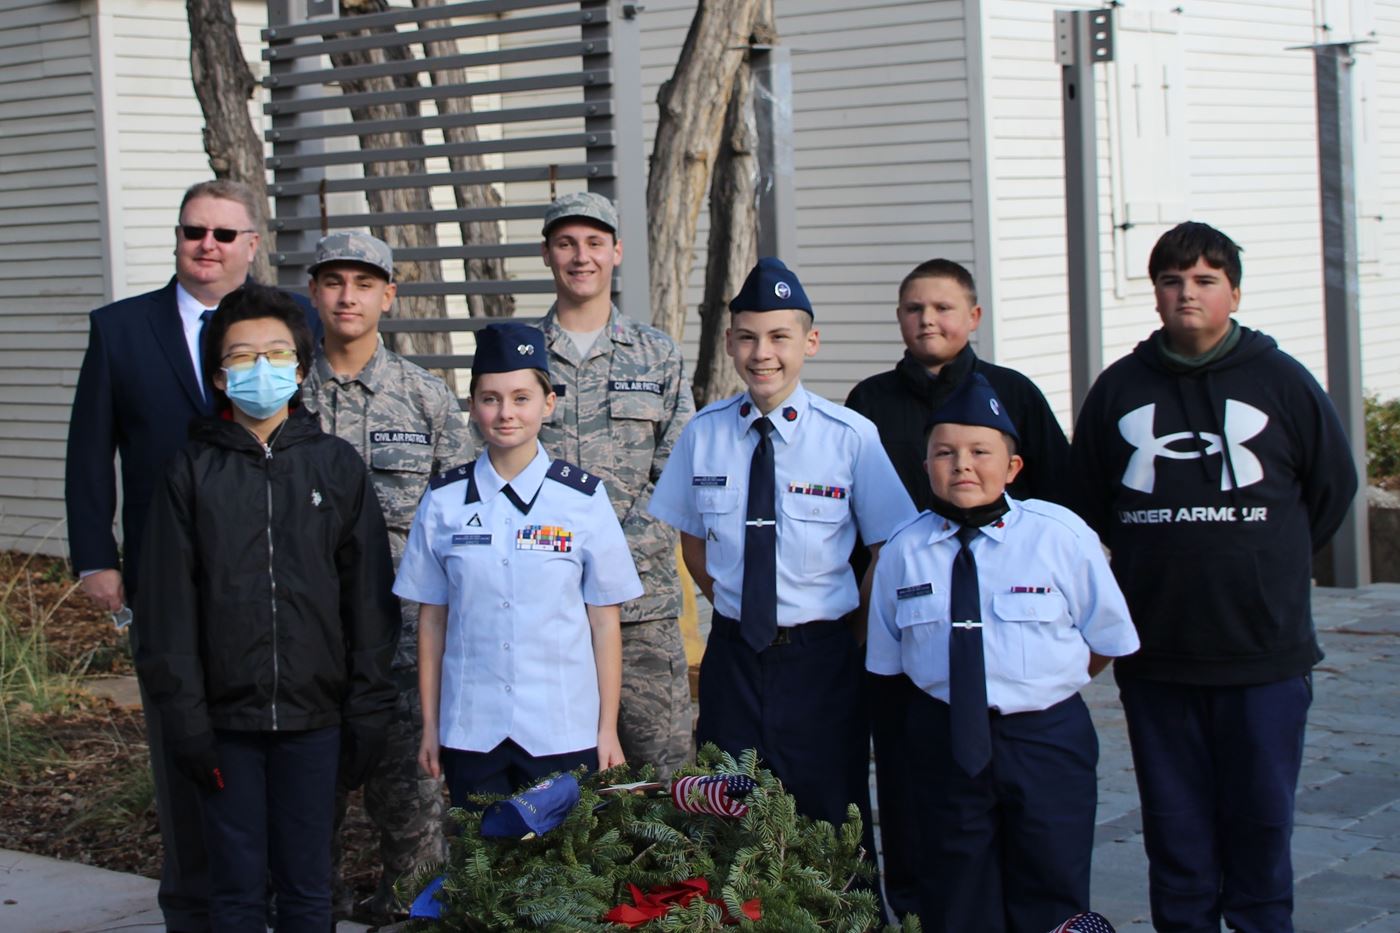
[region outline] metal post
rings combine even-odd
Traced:
[[[1066,207],[1066,229],[1072,404],[1075,417],[1102,365],[1102,302],[1096,136],[1094,64],[1113,60],[1113,23],[1111,10],[1055,11],[1057,61],[1062,65],[1062,90]]]
[[[1354,191],[1352,100],[1352,43],[1313,45],[1316,85],[1328,390],[1350,440],[1350,449],[1361,478],[1354,505],[1332,542],[1334,584],[1343,587],[1360,587],[1371,583],[1366,472],[1366,444],[1360,356],[1360,327],[1356,213]]]
[[[758,189],[758,254],[777,257],[796,270],[799,266],[794,193],[794,157],[792,108],[793,94],[790,49],[780,46],[756,45],[751,48],[750,66],[753,74],[755,119],[758,139],[757,163],[760,175]]]
[[[616,163],[616,178],[590,181],[590,189],[612,197],[617,203],[621,235],[625,246],[624,259],[618,269],[617,305],[639,321],[651,321],[648,235],[646,201],[647,159],[644,136],[641,65],[641,29],[639,19],[643,4],[613,0],[582,0],[581,9],[610,9],[606,22],[582,27],[583,39],[610,39],[610,53],[583,57],[583,69],[612,69],[612,86],[587,86],[584,92],[585,100],[613,101],[614,116],[586,118],[586,132],[613,130],[615,145],[609,156]]]
[[[268,161],[275,174],[270,191],[275,198],[275,217],[315,216],[320,213],[320,200],[317,195],[283,196],[279,194],[279,184],[322,180],[326,176],[323,168],[282,169],[278,158],[324,151],[325,144],[323,140],[278,141],[278,130],[325,122],[325,116],[319,112],[291,115],[274,113],[271,117],[272,154]],[[277,28],[318,19],[339,17],[339,0],[268,0],[268,36],[275,40]],[[311,251],[319,237],[318,230],[279,230],[274,220],[271,225],[276,234],[277,285],[301,290],[306,284],[305,269],[296,265],[281,265],[281,259],[286,253]],[[315,70],[321,66],[316,56],[280,60],[274,57],[270,60],[268,84],[272,103],[293,101],[324,94],[323,86],[316,84],[279,88],[277,77],[305,70]],[[303,37],[299,42],[314,41]]]

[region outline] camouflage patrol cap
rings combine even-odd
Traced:
[[[616,235],[618,228],[618,216],[612,201],[605,196],[589,191],[584,191],[565,195],[552,202],[545,214],[542,235],[547,236],[552,227],[563,220],[576,218],[588,220],[603,226]]]
[[[393,260],[391,248],[383,241],[369,234],[357,230],[329,234],[321,238],[317,244],[315,261],[308,267],[308,275],[315,277],[318,268],[333,262],[350,262],[369,266],[382,272],[388,280],[393,281]]]

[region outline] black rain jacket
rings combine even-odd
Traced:
[[[147,518],[137,604],[134,608],[134,652],[139,673],[171,741],[193,738],[215,729],[242,731],[310,730],[348,722],[372,729],[386,727],[396,699],[389,672],[400,620],[386,531],[363,461],[349,443],[324,433],[314,415],[296,408],[265,446],[238,423],[213,416],[191,422],[189,444],[176,456]]]

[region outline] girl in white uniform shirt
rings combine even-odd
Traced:
[[[445,775],[454,806],[465,806],[471,793],[507,794],[550,773],[582,766],[604,769],[624,762],[616,730],[621,674],[619,605],[643,592],[622,531],[600,480],[576,466],[548,457],[536,436],[555,405],[542,332],[525,324],[493,324],[479,332],[471,385],[471,416],[487,443],[485,456],[434,478],[417,511],[393,591],[422,604],[418,650],[424,729],[418,762],[432,776]]]

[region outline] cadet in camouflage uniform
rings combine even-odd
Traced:
[[[612,272],[622,256],[615,209],[609,200],[592,192],[563,196],[545,215],[542,254],[555,280],[556,302],[540,325],[545,332],[558,401],[553,417],[541,429],[540,440],[551,455],[568,460],[603,477],[646,591],[645,595],[622,606],[623,673],[618,733],[629,764],[653,763],[663,781],[691,755],[691,703],[686,659],[678,622],[682,602],[675,560],[676,532],[650,516],[645,508],[672,448],[695,408],[679,348],[665,333],[624,316],[611,302]]]
[[[330,234],[318,243],[315,263],[309,267],[311,296],[325,329],[324,346],[303,386],[303,405],[319,415],[324,429],[356,446],[365,460],[385,518],[395,568],[400,561],[417,504],[433,473],[472,460],[473,443],[467,423],[446,383],[382,346],[377,323],[394,298],[392,254],[386,243],[360,232]],[[395,881],[424,863],[444,858],[442,784],[419,770],[416,758],[422,732],[417,677],[418,604],[403,600],[401,636],[392,668],[400,699],[385,752],[365,784],[365,807],[379,834],[383,869],[379,889],[367,908],[371,915],[385,920],[400,909],[391,889]],[[338,916],[349,912],[351,895],[341,879],[339,832],[347,789],[339,790],[334,854],[335,906]]]

